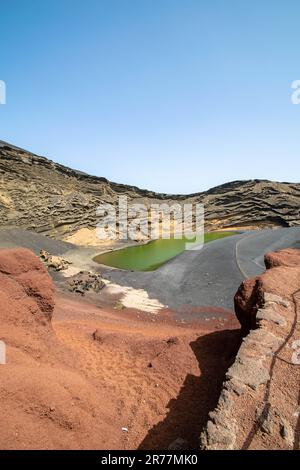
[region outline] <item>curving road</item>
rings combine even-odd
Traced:
[[[105,272],[105,277],[122,285],[145,289],[151,298],[155,298],[172,309],[179,310],[184,306],[201,306],[218,307],[233,310],[233,297],[243,279],[260,274],[265,270],[263,259],[266,252],[294,246],[300,247],[300,227],[273,230],[253,231],[221,239],[208,243],[199,251],[185,251],[155,271],[151,272],[126,272],[117,270]]]

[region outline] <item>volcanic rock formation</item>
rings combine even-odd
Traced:
[[[277,183],[268,181],[252,180],[231,182],[204,192],[186,196],[159,194],[132,186],[113,183],[104,178],[92,176],[71,169],[39,156],[0,141],[0,214],[1,226],[6,228],[19,227],[62,238],[86,228],[94,229],[97,221],[96,208],[101,203],[117,203],[119,195],[127,195],[130,202],[142,202],[148,205],[154,202],[170,201],[185,202],[199,202],[204,204],[207,229],[227,227],[245,227],[292,226],[299,225],[300,185],[295,183]]]
[[[267,270],[263,275],[244,281],[239,288],[234,298],[236,315],[242,327],[243,332],[247,333],[252,329],[256,328],[257,324],[256,313],[265,304],[265,293],[267,292],[270,298],[274,295],[274,301],[276,301],[276,296],[286,297],[287,292],[290,294],[300,288],[300,250],[294,249],[286,249],[273,253],[267,253],[265,256],[265,263]]]
[[[227,372],[216,410],[209,413],[209,419],[200,439],[202,448],[211,450],[262,449],[290,449],[299,450],[300,441],[299,394],[300,372],[300,351],[299,344],[300,324],[299,317],[300,295],[300,250],[289,249],[267,254],[265,260],[268,268],[265,273],[252,280],[244,280],[235,297],[235,309],[244,333],[249,332],[244,338],[235,360]]]

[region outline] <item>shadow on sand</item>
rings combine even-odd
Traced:
[[[169,411],[165,419],[153,427],[148,433],[140,445],[138,449],[155,450],[166,450],[171,443],[179,437],[187,441],[185,449],[194,449],[199,447],[199,435],[208,418],[208,414],[217,404],[222,384],[227,370],[233,361],[241,342],[240,330],[223,330],[225,331],[216,332],[205,335],[190,343],[190,345],[197,359],[200,371],[198,376],[187,374],[177,398],[170,400],[167,406]]]

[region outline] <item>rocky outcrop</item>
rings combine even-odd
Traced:
[[[0,141],[0,214],[1,226],[8,228],[18,227],[62,238],[83,229],[96,227],[96,208],[101,203],[117,203],[118,196],[126,194],[130,201],[148,204],[161,201],[200,202],[204,204],[207,227],[213,229],[232,226],[253,226],[258,227],[299,225],[300,185],[296,184],[254,180],[248,181],[237,181],[214,188],[206,192],[184,196],[160,194],[130,186],[110,182],[104,178],[91,176],[55,163],[49,160]]]
[[[0,362],[0,422],[0,449],[90,449],[99,447],[99,436],[107,436],[108,440],[114,429],[112,422],[99,407],[103,402],[108,403],[109,396],[86,377],[85,368],[78,365],[78,357],[69,345],[65,345],[57,335],[51,321],[54,305],[54,288],[51,278],[39,259],[28,249],[0,249],[0,345],[1,349]]]
[[[51,321],[55,303],[54,298],[55,289],[51,278],[39,259],[29,249],[20,248],[16,249],[0,249],[0,340],[5,342],[10,355],[10,348],[18,347],[22,354],[30,353],[34,358],[49,356],[53,350],[53,343],[51,339],[53,335]],[[8,357],[8,365],[11,358]]]
[[[268,301],[273,298],[276,302],[277,296],[285,297],[287,290],[287,286],[289,286],[289,292],[295,292],[300,286],[299,270],[300,262],[300,250],[292,249],[286,249],[276,253],[267,253],[265,256],[265,263],[267,270],[264,275],[244,281],[239,288],[234,298],[235,310],[238,319],[241,324],[243,333],[247,333],[252,329],[256,328],[257,324],[256,314],[259,308],[264,306],[266,299],[266,291]],[[277,267],[281,269],[272,269]],[[283,300],[283,307],[285,305]]]
[[[54,306],[54,286],[50,277],[40,261],[31,251],[24,248],[7,250],[0,250],[0,284],[1,288],[0,297],[0,308],[3,324],[10,318],[15,318],[15,322],[26,323],[33,323],[38,322],[44,324],[45,320],[50,322]],[[23,310],[18,307],[23,303],[25,306]],[[22,302],[25,295],[26,301]],[[18,315],[15,314],[18,310]]]
[[[71,263],[71,262],[67,260],[60,256],[55,255],[51,255],[51,254],[44,250],[40,250],[40,258],[47,267],[47,268],[55,270],[55,271],[59,271],[68,269]]]
[[[85,293],[90,292],[98,293],[105,287],[105,283],[104,283],[100,274],[97,274],[86,271],[80,271],[79,273],[69,278],[67,282],[69,292],[74,292],[82,295],[82,297]]]
[[[209,414],[209,420],[201,435],[201,449],[299,449],[299,405],[298,400],[300,377],[299,345],[300,323],[298,315],[300,303],[300,250],[284,250],[280,252],[266,254],[266,265],[271,267],[261,276],[244,282],[237,293],[235,300],[238,318],[244,331],[251,330],[244,338],[234,362],[227,372],[217,408]]]
[[[290,249],[285,249],[278,252],[272,253],[274,252],[268,253],[265,256],[265,264],[267,269],[268,269],[279,266],[286,266],[290,267],[295,266],[299,266],[300,264],[300,250]]]

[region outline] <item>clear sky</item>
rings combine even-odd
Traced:
[[[300,130],[300,107],[291,103],[291,82],[300,78],[300,0],[28,0],[11,0],[0,3],[0,79],[7,83],[7,105],[0,105],[0,138],[66,165],[112,180],[163,192],[180,193],[197,192],[231,180],[259,178],[283,181],[299,181]]]

